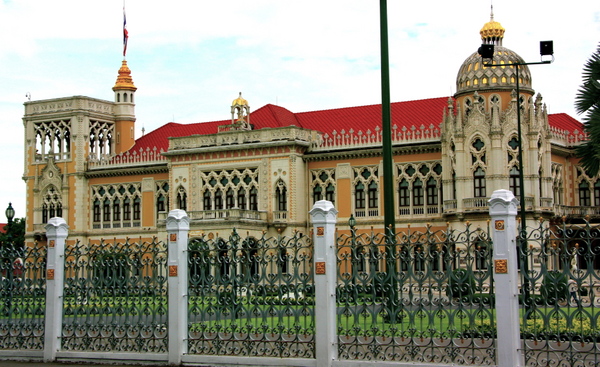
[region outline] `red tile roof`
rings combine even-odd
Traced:
[[[250,123],[254,125],[254,129],[270,128],[288,126],[295,126],[327,133],[344,130],[365,131],[369,130],[374,131],[381,123],[381,104],[295,113],[276,105],[268,104],[250,113]],[[392,103],[391,107],[392,119],[392,124],[399,128],[424,125],[427,129],[432,125],[438,129],[443,117],[443,112],[448,106],[448,96],[428,99]],[[225,120],[190,124],[168,123],[136,140],[133,150],[145,149],[156,147],[165,151],[168,149],[168,137],[177,137],[197,135],[217,134],[218,126],[229,124],[231,120]],[[549,115],[549,122],[551,126],[571,132],[582,130],[583,126],[580,122],[566,114],[561,113]]]

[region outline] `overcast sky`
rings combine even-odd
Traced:
[[[147,133],[168,122],[188,123],[230,119],[230,103],[241,91],[253,110],[270,103],[298,112],[380,103],[379,2],[374,0],[262,0],[244,1],[126,0],[129,41],[127,59],[136,87],[136,129],[139,138],[143,126]],[[82,95],[113,101],[113,87],[122,58],[123,0],[0,0],[0,132],[0,155],[4,171],[0,184],[0,211],[12,201],[17,217],[25,216],[25,186],[23,180],[23,103],[28,92],[33,100]],[[461,64],[481,43],[479,30],[490,18],[490,0],[412,1],[388,0],[388,12],[392,102],[446,96],[454,94],[456,74]],[[503,46],[517,52],[527,61],[539,61],[539,40],[554,40],[555,62],[551,65],[532,66],[533,88],[544,97],[550,113],[564,112],[576,117],[573,106],[583,64],[596,49],[600,40],[600,4],[598,0],[550,1],[496,0],[494,4],[494,17],[506,30]],[[0,213],[0,223],[7,219]]]

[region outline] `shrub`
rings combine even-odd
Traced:
[[[450,275],[447,291],[447,296],[451,298],[457,298],[470,297],[474,294],[476,286],[475,278],[472,272],[466,269],[455,269]]]
[[[564,273],[557,271],[548,271],[544,277],[540,288],[540,292],[542,300],[548,305],[552,305],[556,304],[558,300],[565,300],[569,298],[568,283],[567,277]]]

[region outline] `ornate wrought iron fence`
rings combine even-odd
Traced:
[[[311,240],[297,232],[293,237],[257,238],[251,237],[241,238],[234,230],[228,239],[204,237],[190,240],[188,249],[189,259],[189,333],[188,346],[190,354],[314,358],[315,354],[314,331],[314,299]]]
[[[598,321],[600,314],[600,226],[591,224],[587,221],[581,224],[567,224],[560,220],[554,222],[540,222],[537,228],[528,228],[525,240],[520,247],[521,255],[521,269],[524,268],[522,261],[528,261],[528,272],[521,271],[524,298],[521,332],[524,343],[525,361],[527,366],[600,366],[600,332]]]
[[[464,231],[448,229],[435,231],[429,226],[423,231],[406,230],[395,234],[359,233],[352,229],[351,235],[343,235],[338,238],[338,338],[340,359],[354,359],[459,364],[495,365],[495,333],[488,325],[494,321],[494,297],[492,276],[492,245],[487,228],[473,228],[468,223]]]
[[[98,244],[84,244],[80,242],[65,248],[65,278],[63,316],[62,349],[66,351],[109,351],[166,353],[168,344],[167,333],[167,253],[164,244],[155,240],[151,242],[140,242],[110,243],[102,241]]]
[[[46,247],[36,244],[23,249],[10,244],[0,244],[0,349],[44,350],[45,310],[45,287]]]

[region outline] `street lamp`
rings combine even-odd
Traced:
[[[485,67],[502,66],[506,67],[511,65],[515,67],[516,73],[517,116],[518,152],[519,176],[519,185],[520,219],[521,223],[520,232],[521,262],[522,270],[525,275],[523,278],[523,294],[524,298],[523,303],[527,309],[530,297],[529,280],[527,276],[529,269],[528,263],[526,257],[527,251],[526,220],[526,211],[524,185],[523,148],[521,121],[520,84],[519,70],[521,66],[543,64],[549,64],[553,62],[553,41],[540,41],[540,56],[552,56],[552,60],[544,60],[537,62],[514,62],[510,64],[493,64],[494,48],[494,44],[482,44],[478,51],[479,54],[482,58],[482,62]],[[491,60],[486,64],[485,59]]]
[[[11,203],[9,201],[9,205],[5,211],[5,214],[8,220],[8,224],[11,224],[15,215],[15,211],[13,208]]]

